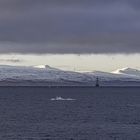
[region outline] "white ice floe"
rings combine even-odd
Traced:
[[[49,99],[52,101],[71,101],[76,99],[68,98],[56,97],[54,98]]]

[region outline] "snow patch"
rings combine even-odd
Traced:
[[[140,77],[140,70],[135,69],[131,68],[127,68],[129,67],[120,69],[117,70],[112,72],[112,73],[117,74],[121,74],[133,76],[137,76]]]
[[[32,67],[35,68],[48,70],[54,70],[59,71],[57,70],[61,71],[59,69],[51,67],[48,65],[39,65]]]

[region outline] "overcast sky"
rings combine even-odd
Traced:
[[[117,53],[140,53],[140,2],[139,0],[0,0],[0,53],[63,53]]]

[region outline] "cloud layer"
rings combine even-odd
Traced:
[[[115,1],[109,0],[57,0],[10,0],[0,0],[0,53],[10,53],[14,52],[21,53],[133,53],[140,52],[140,42],[139,38],[140,32],[140,2],[137,0],[119,0]]]

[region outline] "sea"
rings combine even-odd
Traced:
[[[140,140],[140,87],[97,87],[99,88],[91,87],[0,87],[0,140]]]

